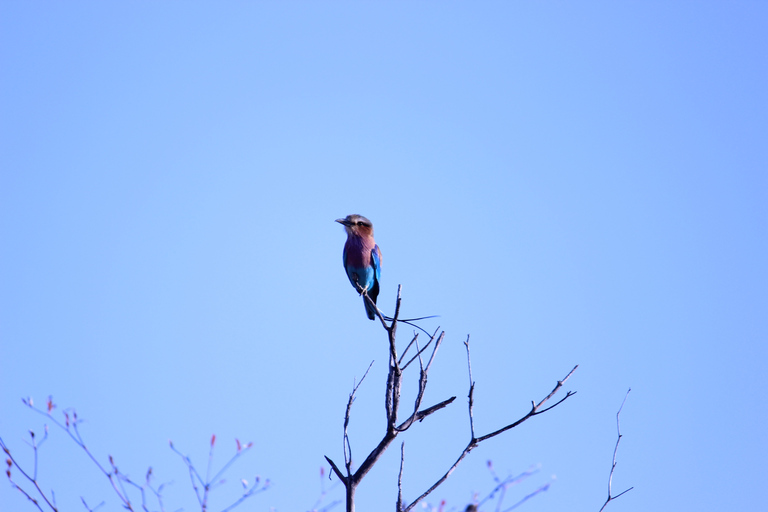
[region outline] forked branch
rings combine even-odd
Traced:
[[[429,372],[444,338],[444,332],[440,332],[438,328],[423,347],[419,347],[418,335],[414,335],[399,358],[396,343],[396,332],[401,302],[401,287],[398,287],[394,318],[384,317],[367,294],[362,293],[367,304],[374,307],[377,315],[387,333],[389,362],[385,394],[385,407],[387,426],[384,436],[354,473],[351,466],[351,445],[347,431],[352,403],[357,386],[353,390],[348,401],[344,425],[344,438],[345,472],[326,455],[327,462],[346,488],[346,512],[355,512],[354,496],[357,486],[399,434],[430,415],[452,403],[456,397],[451,397],[427,408],[422,408]],[[453,464],[433,485],[407,506],[403,500],[402,478],[404,471],[404,445],[401,445],[401,463],[397,481],[398,493],[396,504],[396,512],[408,512],[445,481],[465,457],[480,443],[515,427],[532,417],[550,410],[576,393],[571,391],[553,405],[547,405],[579,366],[574,367],[563,379],[559,380],[551,392],[537,403],[532,402],[530,411],[523,417],[499,429],[481,436],[476,436],[474,424],[474,387],[468,337],[466,343],[469,378],[468,409],[470,429],[470,440]],[[406,419],[398,424],[401,384],[405,369],[417,359],[419,363],[418,387],[412,411]],[[415,345],[415,354],[403,365],[406,353]],[[431,344],[432,348],[429,359],[425,362],[422,357]]]
[[[561,380],[559,380],[551,392],[537,403],[532,402],[532,408],[525,416],[493,432],[477,437],[475,436],[473,407],[474,393],[474,382],[472,378],[470,350],[469,351],[469,336],[465,344],[467,352],[469,379],[468,406],[470,429],[470,439],[467,445],[456,460],[440,478],[428,489],[407,506],[398,508],[398,512],[408,512],[444,482],[469,453],[482,442],[498,435],[519,425],[534,416],[549,411],[576,393],[568,391],[564,397],[554,404],[546,408],[542,408],[562,387],[579,366],[577,365]]]
[[[632,388],[629,388],[616,415],[617,429],[617,439],[614,450],[611,470],[609,475],[608,488],[608,495],[607,499],[599,511],[602,512],[610,501],[614,500],[633,489],[633,487],[631,487],[614,496],[612,494],[612,479],[617,463],[616,459],[617,457],[617,452],[622,435],[620,429],[620,415],[627,398]]]

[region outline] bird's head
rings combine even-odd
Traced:
[[[336,221],[344,226],[346,231],[349,235],[364,236],[373,236],[373,227],[371,221],[360,215],[352,214],[342,219],[336,219]]]

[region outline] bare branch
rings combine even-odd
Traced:
[[[473,413],[473,398],[474,386],[475,384],[472,375],[471,365],[470,348],[470,337],[468,334],[467,339],[464,343],[467,353],[467,357],[469,381],[468,404],[468,410],[470,426],[471,439],[475,440],[475,435]]]
[[[537,404],[532,404],[532,409],[525,416],[514,422],[498,430],[476,438],[472,435],[469,442],[457,459],[445,473],[428,489],[405,508],[402,512],[407,512],[413,509],[417,504],[438,487],[446,480],[464,458],[477,446],[483,441],[489,439],[522,423],[535,415],[543,413],[557,405],[576,393],[569,391],[566,396],[553,406],[543,410],[539,410],[563,385],[579,366],[577,364],[562,380],[558,381],[553,390],[543,399]],[[473,389],[474,383],[470,380],[469,400],[472,401]],[[470,419],[472,409],[470,403]],[[470,422],[472,425],[472,418]]]
[[[508,425],[486,435],[478,437],[478,442],[494,437],[506,431],[515,427],[534,416],[547,411],[553,408],[563,402],[568,398],[576,394],[576,392],[568,391],[565,397],[550,407],[543,410],[539,410],[543,404],[547,402],[563,385],[575,371],[579,367],[576,365],[563,379],[558,381],[556,385],[550,393],[537,404],[532,403],[532,408],[527,414],[518,420]]]
[[[347,478],[340,470],[334,462],[327,456],[325,456],[325,458],[331,466],[334,472],[345,485],[346,485]]]
[[[478,443],[477,440],[472,440],[463,450],[457,459],[443,475],[428,489],[406,507],[402,511],[407,512],[413,509],[417,504],[438,487],[448,478],[463,459],[468,455],[470,451],[476,447]]]
[[[417,346],[417,352],[402,368],[403,371],[427,349],[434,340],[436,335],[440,328],[438,327],[426,345],[419,349]]]
[[[398,364],[402,364],[402,361],[405,356],[412,345],[417,341],[418,337],[418,333],[414,333],[414,337],[412,339],[406,347],[401,355],[399,361],[398,359]]]
[[[352,392],[350,394],[346,409],[345,416],[343,434],[343,446],[346,470],[347,472],[347,476],[351,475],[352,453],[348,433],[348,427],[350,420],[351,407],[355,399],[355,395],[359,387],[362,383],[373,365],[374,361],[373,360],[358,383],[354,384]]]
[[[35,440],[35,436],[34,432],[30,431],[31,443],[34,453],[34,462],[33,473],[31,476],[21,467],[13,456],[9,448],[5,444],[1,437],[0,440],[0,445],[8,458],[6,461],[7,465],[6,474],[8,479],[12,486],[20,492],[42,512],[43,510],[37,499],[32,496],[12,479],[11,469],[14,465],[26,480],[30,482],[44,502],[55,512],[58,510],[52,498],[50,500],[41,488],[37,479],[37,473],[38,463],[37,452],[39,445]],[[47,427],[45,428],[46,433],[44,437],[47,436]]]
[[[539,468],[530,467],[525,471],[517,475],[509,475],[503,479],[499,478],[493,468],[493,464],[490,459],[487,463],[488,469],[497,485],[483,498],[476,502],[476,510],[484,504],[498,495],[498,500],[496,506],[496,511],[500,510],[508,488],[519,483],[529,477],[539,472]]]
[[[620,414],[631,390],[631,388],[629,388],[616,415],[617,429],[617,439],[614,451],[611,470],[609,475],[608,490],[608,497],[599,512],[602,512],[610,501],[614,500],[633,489],[633,486],[614,496],[612,494],[612,477],[617,464],[616,458],[617,456],[617,452],[622,435],[620,429]]]
[[[413,412],[410,417],[398,430],[405,430],[409,428],[415,420],[418,414],[419,408],[423,399],[424,394],[426,390],[428,374],[430,368],[433,362],[437,352],[444,338],[444,332],[442,332],[436,341],[434,345],[432,353],[426,367],[421,367],[417,396],[414,405]]]
[[[377,308],[376,313],[387,333],[389,354],[389,362],[385,395],[385,409],[387,421],[386,433],[353,474],[351,470],[351,447],[347,431],[354,394],[354,389],[348,402],[344,426],[344,449],[346,468],[346,476],[330,458],[325,456],[333,470],[345,486],[346,492],[346,512],[355,512],[354,497],[356,488],[400,432],[408,429],[417,421],[421,421],[426,417],[452,403],[455,396],[425,409],[421,409],[426,390],[429,372],[445,334],[437,329],[423,349],[419,347],[417,333],[412,339],[398,359],[396,341],[396,332],[400,309],[402,287],[399,285],[394,316],[385,318]],[[468,335],[466,343],[469,379],[468,408],[470,423],[470,440],[453,464],[432,486],[408,506],[404,505],[402,493],[402,479],[404,464],[404,445],[401,445],[401,463],[398,479],[397,512],[408,512],[446,480],[468,453],[480,443],[516,426],[529,418],[555,407],[575,393],[569,391],[563,399],[548,407],[543,407],[559,390],[575,370],[577,366],[563,379],[559,381],[553,390],[537,404],[532,402],[530,411],[522,418],[498,430],[476,438],[473,415],[474,391]],[[401,384],[404,371],[413,361],[418,359],[420,369],[417,392],[412,411],[407,419],[398,424]],[[416,353],[401,367],[405,354],[415,345]],[[425,363],[421,356],[432,343],[432,350],[429,360]],[[375,306],[364,290],[362,294],[369,306]]]
[[[404,463],[404,441],[401,445],[401,457],[397,483],[398,491],[398,495],[396,505],[396,511],[401,512],[403,507],[402,496],[402,479]]]
[[[445,407],[453,402],[457,398],[454,396],[426,409],[420,411],[416,413],[413,417],[406,420],[400,425],[397,427],[397,431],[401,432],[408,427],[405,427],[406,423],[412,423],[418,421],[422,421],[426,417],[435,412]]]

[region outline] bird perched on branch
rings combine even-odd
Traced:
[[[343,265],[348,278],[357,291],[361,294],[365,291],[375,305],[379,291],[379,286],[381,271],[381,252],[374,239],[373,228],[371,221],[361,215],[351,214],[344,218],[335,220],[343,225],[347,234],[347,239],[343,252]],[[364,298],[364,303],[368,319],[375,320],[375,310]]]

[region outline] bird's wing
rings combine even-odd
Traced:
[[[380,281],[381,271],[381,252],[379,247],[376,244],[373,249],[371,254],[371,258],[372,264],[375,270],[375,278],[377,282]]]

